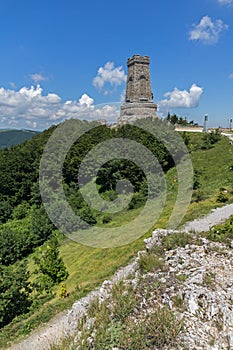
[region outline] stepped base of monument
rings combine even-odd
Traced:
[[[134,121],[137,119],[141,119],[150,117],[155,118],[159,117],[156,114],[157,110],[157,106],[155,103],[151,102],[139,103],[133,102],[131,103],[129,102],[124,104],[121,108],[121,113],[119,118],[118,119],[118,123],[122,124],[123,123],[129,123]]]

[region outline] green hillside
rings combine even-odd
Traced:
[[[19,144],[25,141],[30,139],[38,133],[37,131],[27,130],[13,130],[15,129],[1,130],[0,128],[0,149],[2,149],[6,147],[11,147],[11,146]]]
[[[137,252],[144,248],[143,240],[156,227],[166,227],[178,194],[177,172],[171,155],[163,144],[143,130],[127,125],[114,129],[101,125],[88,132],[70,148],[64,163],[63,172],[64,190],[70,206],[84,220],[99,227],[109,228],[118,227],[130,222],[141,213],[147,197],[147,191],[145,175],[139,168],[123,159],[116,160],[103,164],[97,176],[97,187],[100,194],[105,200],[111,201],[116,198],[116,181],[128,178],[134,186],[135,192],[131,201],[120,213],[106,214],[91,207],[85,202],[76,183],[79,167],[87,153],[96,145],[102,141],[117,138],[125,138],[137,141],[146,146],[158,159],[164,172],[167,191],[166,201],[162,212],[155,224],[145,235],[129,244],[119,247],[102,249],[85,246],[70,240],[56,229],[48,218],[41,201],[38,183],[39,164],[46,142],[56,127],[52,127],[20,145],[0,151],[0,306],[0,325],[1,329],[0,348],[7,348],[12,341],[19,340],[40,324],[47,321],[59,312],[71,306],[74,301],[83,296],[113,274],[121,266],[126,265]],[[193,196],[183,222],[191,219],[233,200],[232,175],[232,147],[227,139],[217,132],[212,134],[182,134],[183,139],[188,148],[194,170]],[[164,129],[163,121],[148,121],[150,129],[162,130],[167,138],[173,136],[172,141],[173,151],[176,155],[178,162],[182,162],[182,157],[174,136],[168,128]],[[153,194],[158,197],[162,194],[159,180],[153,190]],[[60,209],[58,196],[57,207],[58,220],[64,220],[66,216]],[[54,184],[56,198],[56,174],[48,180]],[[80,121],[80,128],[87,127],[89,123]],[[85,184],[89,188],[91,182]]]

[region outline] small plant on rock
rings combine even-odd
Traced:
[[[147,254],[143,255],[141,255],[139,262],[139,267],[142,273],[146,273],[152,270],[153,269],[159,269],[163,270],[164,268],[164,260],[163,258],[158,256],[152,252],[148,252]]]

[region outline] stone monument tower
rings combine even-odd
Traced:
[[[149,56],[134,55],[133,57],[128,59],[127,63],[128,69],[127,82],[125,103],[121,108],[121,114],[119,120],[118,118],[119,123],[129,122],[139,118],[156,117],[157,105],[153,101],[153,95],[151,90],[150,77],[150,60]]]

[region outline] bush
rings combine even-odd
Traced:
[[[198,203],[204,200],[205,198],[205,196],[203,190],[198,189],[198,190],[193,191],[192,198],[192,202],[194,202]]]
[[[119,282],[113,286],[112,291],[112,299],[114,320],[118,321],[123,322],[128,315],[133,311],[137,304],[136,293],[132,285],[126,286],[123,281]]]
[[[84,208],[80,210],[80,218],[86,223],[93,226],[94,225],[98,222],[97,221],[92,211],[89,207],[84,207]],[[85,229],[85,226],[84,227]]]
[[[27,215],[30,207],[28,203],[28,202],[23,201],[22,203],[21,203],[13,209],[12,215],[13,219],[19,220],[25,218]]]
[[[202,172],[198,170],[194,170],[193,186],[193,190],[196,190],[200,188],[201,186],[200,179],[200,175],[201,177]]]
[[[0,223],[4,223],[9,219],[11,218],[12,214],[13,207],[11,205],[8,201],[4,200],[3,200],[1,201],[0,202]]]
[[[102,223],[105,224],[106,224],[112,221],[112,219],[111,215],[105,215],[102,220]]]
[[[0,292],[1,296],[0,301],[0,328],[4,326],[13,320],[17,316],[22,314],[28,312],[30,304],[31,304],[30,295],[31,290],[29,286],[28,277],[29,279],[29,273],[26,271],[25,262],[13,267],[11,266],[7,267],[0,265]]]
[[[164,267],[164,260],[160,257],[156,255],[152,252],[148,252],[147,254],[143,255],[141,255],[138,264],[139,262],[139,267],[142,273],[146,273],[152,270],[153,269],[163,269]]]
[[[62,298],[66,298],[69,294],[67,290],[67,287],[65,283],[63,282],[62,282],[59,289],[58,294],[59,297]]]
[[[191,235],[187,233],[180,232],[178,233],[174,233],[165,237],[162,242],[163,245],[165,250],[171,250],[176,248],[177,247],[184,247],[188,244],[191,244],[193,241],[193,239]]]
[[[39,272],[51,279],[52,283],[55,284],[59,283],[63,281],[68,277],[68,273],[62,259],[59,255],[58,242],[57,237],[53,236],[46,244],[41,250],[34,258],[34,260],[38,267],[38,272]]]
[[[37,246],[41,245],[45,241],[47,240],[52,233],[54,226],[48,217],[48,216],[43,206],[39,207],[41,208],[36,208],[33,210],[32,217],[31,231],[34,238],[34,245]]]
[[[33,248],[32,238],[28,230],[19,231],[13,230],[5,226],[0,233],[0,263],[7,266],[14,263],[19,260],[31,253]]]
[[[146,202],[147,198],[142,192],[138,192],[136,193],[135,193],[131,201],[128,206],[129,211],[130,210],[139,208],[144,206]]]
[[[214,226],[216,227],[211,228],[209,232],[206,233],[207,238],[213,241],[223,242],[227,242],[226,243],[232,240],[233,238],[233,216],[223,224],[219,225]]]
[[[210,148],[221,139],[221,133],[218,129],[214,131],[212,131],[209,133],[205,133],[203,137],[203,146],[200,148],[204,149],[208,149]]]
[[[138,349],[142,350],[147,349],[164,349],[167,345],[170,348],[178,345],[177,337],[183,329],[183,320],[177,320],[176,315],[166,306],[159,306],[144,320],[143,324],[136,324],[131,321],[127,328],[121,335],[121,349],[128,350],[133,350]]]
[[[220,203],[224,203],[228,201],[228,197],[226,193],[221,190],[220,190],[217,196],[216,202]]]

